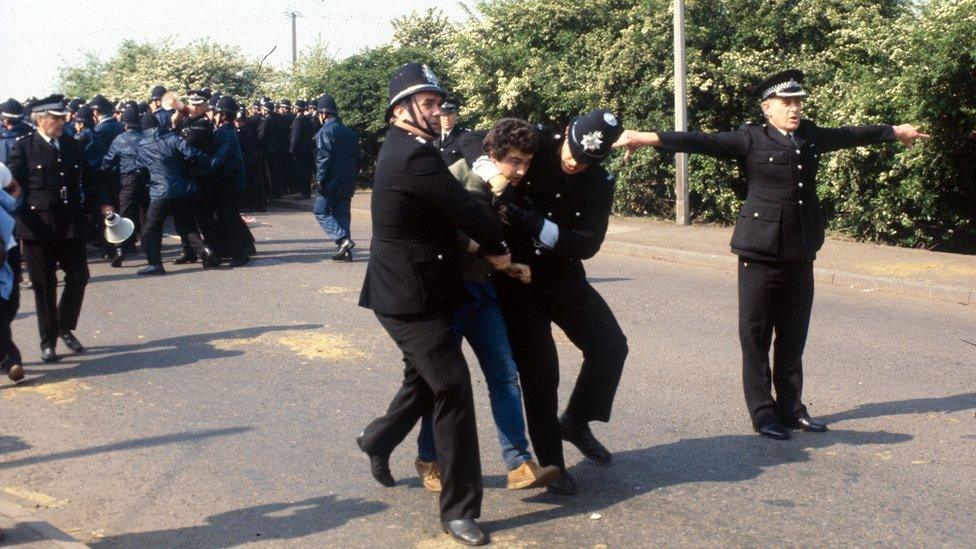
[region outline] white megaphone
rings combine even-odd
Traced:
[[[113,212],[105,216],[105,237],[108,242],[112,244],[118,244],[123,242],[129,238],[134,232],[134,222]]]

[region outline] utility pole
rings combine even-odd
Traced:
[[[674,36],[675,96],[675,131],[687,131],[687,93],[685,47],[684,0],[674,0]],[[680,225],[690,225],[690,196],[688,182],[688,155],[684,153],[678,153],[675,158],[676,168],[676,222]]]
[[[290,17],[291,21],[292,35],[292,69],[294,69],[297,63],[297,33],[296,29],[297,25],[296,21],[300,13],[293,11],[289,11],[284,14]]]

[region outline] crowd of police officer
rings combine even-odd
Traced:
[[[204,268],[245,266],[256,252],[254,239],[240,211],[265,211],[268,199],[292,192],[308,199],[315,177],[316,134],[324,122],[338,118],[334,99],[326,93],[316,102],[258,100],[250,112],[234,98],[205,88],[190,90],[182,96],[155,85],[146,101],[112,101],[99,94],[89,100],[54,95],[20,102],[12,98],[0,104],[0,163],[9,168],[10,180],[3,190],[15,205],[11,215],[17,219],[8,239],[19,243],[15,250],[3,250],[3,258],[19,281],[23,256],[37,305],[42,359],[47,362],[59,360],[55,348],[59,340],[76,353],[85,349],[74,335],[89,275],[87,263],[89,245],[118,268],[141,245],[148,263],[138,275],[165,275],[161,254],[163,224],[171,215],[183,245],[173,264],[200,262]],[[131,234],[108,239],[105,219],[117,220],[116,212],[133,223]],[[4,371],[14,371],[23,378],[18,352],[4,358]],[[339,259],[352,260],[347,228],[344,236],[338,239]],[[65,289],[57,299],[57,272],[64,271]],[[355,161],[342,180],[354,181],[359,159]],[[16,295],[4,301],[15,311]]]

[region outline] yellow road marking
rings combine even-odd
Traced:
[[[35,394],[40,395],[57,404],[66,404],[74,401],[80,392],[89,390],[90,386],[83,382],[71,379],[56,381],[46,383],[42,382],[31,383],[19,385],[5,392],[5,399],[9,400],[27,394]]]
[[[68,501],[50,496],[45,494],[17,486],[2,486],[0,491],[21,499],[31,502],[40,507],[47,508],[62,508],[67,506]]]

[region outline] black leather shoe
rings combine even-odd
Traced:
[[[190,263],[194,263],[198,261],[198,258],[195,254],[184,251],[182,251],[179,256],[178,256],[173,260],[173,264],[180,265]]]
[[[332,258],[333,261],[345,261],[349,262],[352,261],[352,255],[351,251],[355,246],[355,242],[348,238],[344,238],[340,243],[336,254]]]
[[[221,263],[221,259],[209,248],[205,248],[201,254],[202,265],[204,269],[214,268],[219,267]]]
[[[116,248],[114,256],[111,262],[111,266],[115,268],[121,267],[123,262],[124,256],[124,251],[120,248]]]
[[[43,362],[48,363],[52,363],[57,361],[61,358],[57,354],[54,347],[41,347],[41,358]]]
[[[578,492],[578,488],[573,477],[566,470],[562,470],[560,475],[554,480],[547,485],[547,491],[553,494],[560,495],[573,495]]]
[[[456,541],[462,544],[472,546],[479,546],[489,543],[489,538],[481,529],[474,519],[459,519],[448,521],[442,521],[443,531],[448,534]]]
[[[777,440],[787,440],[791,438],[790,434],[780,423],[771,423],[762,426],[756,429],[761,436]]]
[[[143,268],[138,270],[136,274],[139,275],[165,275],[166,271],[162,265],[154,265],[150,264]]]
[[[64,342],[67,347],[76,353],[83,353],[85,349],[78,339],[75,337],[71,331],[65,330],[59,334],[60,339]]]
[[[612,454],[594,436],[586,423],[579,423],[569,418],[566,414],[562,414],[559,419],[561,438],[575,445],[585,457],[601,465],[607,465],[611,463],[612,459]]]
[[[371,474],[380,484],[386,487],[391,487],[395,485],[395,480],[391,473],[389,466],[389,457],[370,454],[364,449],[362,440],[364,435],[362,432],[356,439],[357,446],[365,453],[369,456],[370,460]]]
[[[824,432],[828,431],[827,424],[816,422],[809,416],[804,416],[796,419],[796,427],[806,432]]]

